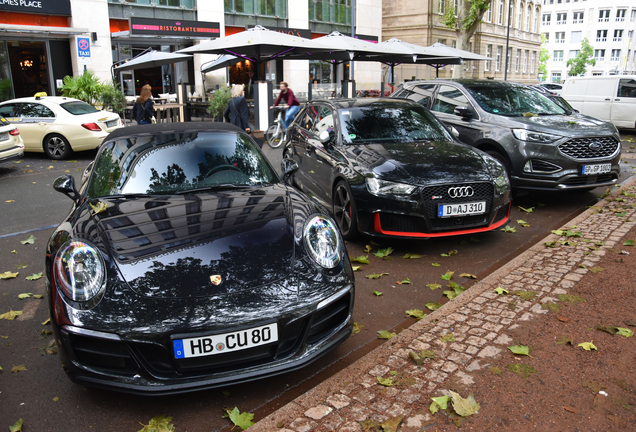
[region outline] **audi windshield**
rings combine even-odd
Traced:
[[[425,108],[412,106],[407,107],[401,106],[393,106],[384,104],[348,108],[339,110],[339,116],[343,140],[346,144],[357,144],[395,142],[432,141],[452,141],[452,137],[436,118],[431,115]]]

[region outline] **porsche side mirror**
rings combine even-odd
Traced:
[[[71,199],[76,202],[79,200],[79,193],[75,186],[75,181],[73,176],[69,174],[62,176],[57,178],[54,182],[53,187],[56,191],[61,193],[65,195]]]
[[[281,162],[281,170],[283,175],[283,179],[286,184],[288,184],[292,174],[298,170],[299,168],[298,164],[295,160],[287,158],[283,158]]]
[[[463,106],[459,106],[454,109],[454,114],[463,118],[468,118],[472,117],[472,113],[470,109],[467,107]]]

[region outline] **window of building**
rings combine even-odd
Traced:
[[[563,50],[555,50],[553,53],[553,61],[556,62],[562,62],[563,60]]]
[[[352,0],[345,0],[317,1],[309,0],[309,20],[311,21],[328,22],[340,24],[351,24],[351,6]],[[267,3],[274,2],[284,4],[286,4],[286,0],[268,0]],[[257,3],[264,3],[264,0],[253,0]]]
[[[614,33],[613,41],[615,42],[619,42],[622,41],[623,31],[624,30],[615,30]]]
[[[573,24],[582,24],[583,22],[584,16],[584,12],[582,11],[578,11],[580,12],[573,12]]]
[[[487,57],[491,57],[492,55],[492,45],[490,44],[486,46],[486,55]],[[484,71],[490,71],[491,67],[491,61],[489,60],[488,59],[485,63]]]
[[[526,17],[526,21],[525,30],[527,31],[531,31],[530,25],[531,23],[532,10],[532,6],[530,4],[527,9]]]
[[[535,73],[535,71],[536,51],[532,51],[531,56],[531,61],[529,74],[533,74]]]
[[[528,57],[529,51],[527,50],[524,51],[523,66],[523,73],[527,73],[528,59]]]
[[[534,22],[533,26],[534,32],[538,33],[539,31],[538,23],[539,9],[535,9],[534,18]]]
[[[607,40],[607,36],[608,30],[598,30],[597,33],[596,42],[604,42]]]
[[[551,19],[551,14],[549,13],[542,15],[542,25],[545,26],[550,25]]]
[[[622,22],[625,21],[626,11],[626,9],[617,9],[616,17],[616,21],[618,22]]]
[[[438,3],[438,13],[440,14],[444,14],[445,12],[445,0],[439,0]]]
[[[576,58],[576,57],[580,51],[581,50],[570,50],[569,53],[569,59],[573,59]]]
[[[515,61],[515,72],[519,72],[520,65],[521,49],[517,49]]]
[[[545,40],[545,42],[549,42],[550,38],[550,33],[548,32],[544,32],[546,33],[542,33],[542,35]]]
[[[508,48],[507,57],[507,71],[510,72],[512,67],[512,56],[513,48],[511,47]]]
[[[498,7],[498,13],[497,20],[497,24],[502,25],[503,25],[504,9],[504,0],[499,0]]]
[[[582,31],[572,31],[571,34],[571,43],[581,43],[582,39]]]
[[[438,41],[437,42],[442,44],[447,45],[447,39],[443,38],[438,38]]]
[[[619,49],[613,49],[612,48],[610,61],[619,61],[621,53],[621,50]]]
[[[153,2],[157,5],[162,6],[181,8],[191,9],[196,8],[196,0],[157,0]],[[150,0],[126,0],[126,3],[142,4],[146,5],[150,4]],[[111,3],[122,3],[118,0],[107,0]]]
[[[516,26],[518,29],[522,29],[523,11],[523,4],[521,3],[518,9],[517,13],[517,17]]]
[[[604,9],[606,10],[600,10],[599,13],[599,22],[609,22],[610,10],[608,9]]]
[[[604,74],[601,72],[594,72],[593,71],[592,76],[601,76]]]
[[[500,71],[501,69],[501,60],[503,48],[502,46],[497,46],[496,58],[495,67],[495,71]]]
[[[635,9],[631,11],[630,18],[630,22],[635,22],[636,20],[636,9]]]
[[[287,17],[287,0],[272,0],[268,1],[254,0],[224,0],[224,9],[226,13],[233,13],[254,15],[275,16],[285,18]],[[312,2],[309,3],[310,11],[312,6]]]
[[[565,43],[565,32],[555,32],[555,43]]]
[[[552,82],[559,83],[561,80],[561,73],[559,72],[553,72],[552,75]]]
[[[604,61],[605,51],[605,49],[596,49],[594,52],[594,59],[597,61]]]
[[[485,15],[485,21],[489,23],[493,22],[492,21],[492,4],[489,4],[488,10],[487,11]]]
[[[566,24],[567,20],[567,13],[557,13],[557,20],[556,24],[558,25],[562,25]]]

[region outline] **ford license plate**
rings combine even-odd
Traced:
[[[175,359],[188,358],[219,354],[247,349],[275,342],[278,340],[277,327],[277,323],[257,327],[228,333],[193,338],[179,339],[172,340]]]
[[[108,128],[112,127],[117,126],[118,122],[118,120],[112,120],[105,123]]]
[[[486,205],[486,201],[481,201],[479,202],[466,203],[450,204],[443,204],[438,206],[438,217],[443,218],[447,217],[464,216],[476,215],[485,213]]]
[[[604,164],[584,165],[582,167],[582,175],[593,175],[606,173],[610,173],[612,167],[611,163],[606,163],[608,164]]]

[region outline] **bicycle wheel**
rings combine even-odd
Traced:
[[[267,129],[265,137],[270,147],[274,148],[278,148],[282,143],[282,138],[283,136],[282,129],[279,124],[273,124]]]

